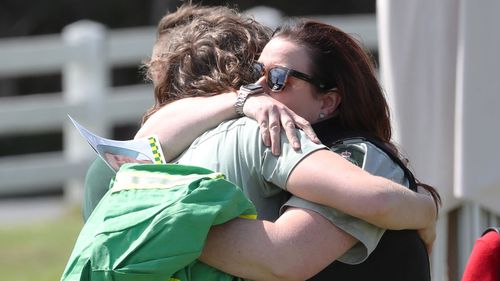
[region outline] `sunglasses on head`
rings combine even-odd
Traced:
[[[320,89],[326,89],[326,85],[322,83],[316,79],[302,72],[285,67],[281,66],[273,66],[266,70],[263,63],[257,62],[253,62],[253,75],[256,82],[262,76],[266,75],[266,82],[270,89],[274,92],[278,92],[282,91],[285,87],[289,76],[292,76],[302,80],[310,83],[314,85]]]

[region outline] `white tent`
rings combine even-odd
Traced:
[[[459,277],[475,239],[486,225],[500,221],[496,220],[485,221],[485,210],[500,215],[500,152],[495,145],[500,138],[500,44],[500,0],[471,1],[467,0],[409,0],[405,1],[379,0],[377,6],[381,79],[387,93],[393,115],[396,139],[411,161],[411,165],[419,179],[438,188],[444,200],[444,211],[440,218],[438,241],[433,259],[433,270],[434,280],[447,280],[446,264],[447,240],[454,235],[459,240],[458,257]],[[448,226],[446,212],[456,207],[460,207],[457,233],[447,233]]]

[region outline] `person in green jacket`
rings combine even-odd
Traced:
[[[223,175],[200,167],[166,164],[125,164],[118,171],[111,188],[105,195],[85,224],[78,238],[74,249],[62,276],[61,281],[84,280],[146,281],[165,280],[170,277],[180,280],[232,280],[230,276],[196,260],[201,253],[208,232],[211,226],[224,223],[237,217],[253,220],[256,216],[255,208],[238,187],[226,180]]]

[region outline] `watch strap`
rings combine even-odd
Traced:
[[[250,85],[245,85],[241,86],[239,90],[236,92],[238,93],[235,105],[234,105],[236,113],[240,116],[244,116],[243,108],[246,101],[248,97],[248,95],[261,92],[262,88],[262,86],[255,84],[248,84]]]
[[[235,105],[234,104],[236,113],[240,116],[244,116],[243,108],[249,93],[250,92],[244,91],[238,91],[238,93]]]

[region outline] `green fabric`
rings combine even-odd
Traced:
[[[246,279],[244,279],[232,276],[233,275],[226,274],[204,263],[200,262],[194,262],[176,272],[173,276],[169,281],[199,280],[202,281],[242,281]]]
[[[222,174],[198,167],[177,165],[125,164],[119,171],[112,186],[99,203],[82,229],[61,280],[114,280],[147,281],[167,280],[172,276],[184,277],[178,280],[210,280],[205,278],[208,274],[227,279],[226,274],[204,265],[196,260],[200,254],[209,229],[213,225],[220,224],[239,216],[255,216],[255,208],[237,186],[225,180]]]
[[[104,196],[109,189],[110,182],[115,175],[115,172],[109,168],[101,158],[97,156],[97,158],[90,166],[86,174],[85,180],[84,197],[82,208],[82,213],[84,221],[86,221],[103,196]]]

